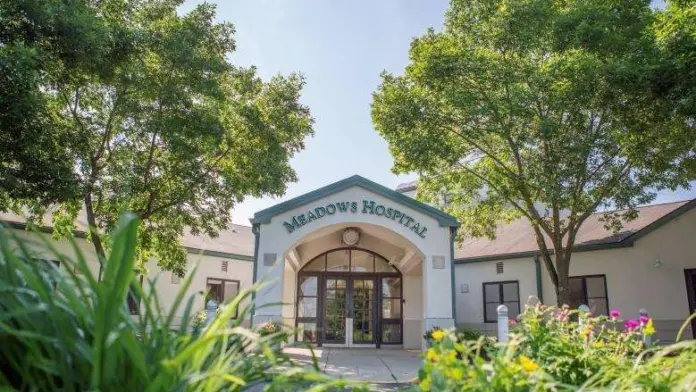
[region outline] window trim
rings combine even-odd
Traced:
[[[127,294],[127,298],[126,302],[129,311],[132,316],[139,316],[140,312],[141,302],[142,298],[140,297],[135,298],[135,295],[132,296],[134,297],[132,300],[135,308],[131,308],[131,294],[132,292],[130,284]],[[142,291],[143,287],[144,274],[140,274],[139,283]]]
[[[504,297],[503,290],[503,284],[515,283],[517,286],[517,293],[518,301],[506,301],[509,302],[518,302],[518,308],[520,314],[522,311],[520,293],[519,280],[505,280],[507,281],[502,281],[482,282],[482,297],[483,303],[484,323],[497,323],[497,313],[493,319],[494,320],[489,320],[486,308],[486,303],[494,303],[492,302],[486,302],[486,285],[498,285],[499,289],[499,297],[500,299],[499,304],[503,304],[506,302]]]
[[[210,279],[222,282],[222,293],[223,301],[218,303],[218,307],[224,303],[225,291],[225,283],[237,283],[237,296],[241,290],[241,281],[239,280],[222,278],[212,277],[206,277],[206,286],[205,291],[208,295],[208,287]],[[232,319],[238,319],[239,313],[239,307],[241,304],[235,310],[234,316],[233,314]],[[204,306],[207,306],[207,300],[208,302],[207,295],[204,298]]]
[[[608,316],[611,308],[609,300],[609,294],[608,290],[606,274],[588,274],[590,275],[585,275],[569,276],[569,285],[571,279],[582,279],[582,286],[584,298],[583,304],[589,306],[588,302],[590,298],[594,299],[597,298],[603,298],[606,300],[607,308],[606,306],[607,313],[603,315]],[[603,278],[604,284],[605,297],[592,297],[588,297],[587,288],[587,284],[586,279],[589,278],[599,278],[599,277]]]

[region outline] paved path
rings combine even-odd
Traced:
[[[389,349],[391,348],[370,349],[355,348],[351,349],[339,348],[315,348],[314,352],[320,369],[328,375],[355,380],[368,381],[372,383],[384,383],[401,384],[409,382],[416,378],[421,365],[420,350]],[[309,365],[313,362],[311,350],[303,348],[286,348],[284,351],[297,361]]]

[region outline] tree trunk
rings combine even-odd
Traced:
[[[564,305],[568,305],[570,302],[569,273],[569,268],[570,254],[567,254],[562,250],[555,252],[556,260],[556,269],[558,277],[558,283],[555,288],[556,289],[557,305],[560,307]]]
[[[97,224],[92,204],[91,188],[90,187],[85,191],[84,198],[85,208],[87,220],[89,227],[90,238],[94,246],[99,265],[98,281],[101,281],[103,273],[103,269],[106,259],[106,254],[97,228]]]

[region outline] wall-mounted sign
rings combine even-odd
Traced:
[[[362,200],[361,203],[355,201],[337,202],[314,208],[305,213],[294,216],[288,221],[282,223],[285,228],[290,233],[311,222],[327,216],[339,213],[350,213],[354,214],[358,213],[374,215],[383,217],[408,228],[424,239],[427,231],[427,227],[405,213],[397,209],[379,204],[374,201],[368,200]]]

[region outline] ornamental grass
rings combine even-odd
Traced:
[[[361,388],[344,380],[332,379],[313,369],[299,368],[274,344],[285,331],[261,335],[257,331],[242,327],[241,321],[230,321],[242,300],[250,295],[249,291],[241,294],[224,307],[208,325],[194,333],[190,331],[198,315],[196,305],[202,303],[201,297],[184,298],[193,273],[184,281],[171,309],[166,313],[161,311],[157,294],[154,290],[145,293],[135,279],[135,247],[138,220],[131,216],[124,216],[114,234],[110,253],[104,265],[103,279],[99,282],[89,271],[85,257],[74,242],[75,258],[69,258],[57,251],[48,239],[32,243],[19,239],[9,230],[0,230],[0,390],[32,391],[238,391],[247,389],[277,391],[314,390],[343,390],[348,387]],[[130,286],[140,298],[140,316],[132,316],[125,303]],[[60,266],[37,259],[35,251],[41,247],[50,249],[51,258],[59,262]],[[251,309],[240,309],[238,320],[243,320]],[[174,325],[175,317],[184,314],[180,325]]]

